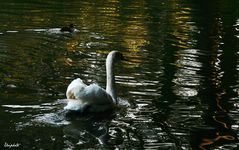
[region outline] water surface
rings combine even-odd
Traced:
[[[101,1],[44,2],[39,0],[22,2],[13,0],[1,2],[0,9],[0,118],[1,148],[8,144],[18,144],[20,149],[112,149],[116,148],[125,149],[234,149],[238,148],[239,121],[239,105],[238,100],[239,84],[238,79],[239,71],[239,20],[238,1],[234,0],[222,1],[177,1],[173,0],[165,1],[149,1],[144,0],[130,1],[119,1],[115,0]],[[130,62],[123,62],[117,65],[115,70],[118,95],[120,99],[120,106],[115,111],[111,111],[100,114],[79,116],[72,114],[68,115],[63,109],[66,102],[65,92],[68,85],[72,80],[79,77],[87,84],[96,83],[105,88],[105,59],[108,53],[113,50],[121,51]],[[59,31],[61,27],[71,23],[75,24],[77,31],[73,33],[63,33]]]

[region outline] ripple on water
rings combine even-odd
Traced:
[[[40,105],[2,105],[6,113],[7,112],[13,114],[21,114],[21,117],[19,117],[26,121],[25,122],[19,121],[21,122],[16,122],[17,126],[18,129],[25,128],[23,127],[31,126],[34,122],[38,124],[43,124],[47,125],[60,126],[69,124],[69,123],[65,118],[65,113],[62,108],[66,101],[64,100],[58,100],[52,103],[44,103]],[[37,113],[36,114],[36,115],[33,114]]]
[[[9,30],[5,32],[10,33],[16,33],[20,31],[13,30]]]
[[[25,31],[32,32],[39,32],[39,33],[41,32],[45,32],[51,34],[60,34],[71,33],[69,32],[63,32],[62,33],[61,28],[51,28],[49,29],[25,29]],[[79,30],[75,29],[74,32],[79,32]]]
[[[61,113],[45,113],[47,114],[42,114],[35,116],[36,117],[31,120],[34,122],[36,122],[42,124],[40,123],[47,125],[59,126],[66,125],[70,124],[70,122],[66,120],[65,119],[65,114]]]
[[[22,110],[27,109],[33,109],[46,110],[50,110],[53,108],[49,106],[34,105],[2,105],[2,107],[16,109],[24,109]]]
[[[177,70],[175,74],[175,79],[174,77],[173,81],[175,84],[175,88],[174,93],[175,91],[176,95],[180,96],[183,98],[195,96],[197,96],[198,92],[198,89],[202,80],[203,80],[203,76],[199,73],[202,69],[202,64],[200,61],[202,56],[203,58],[205,55],[203,52],[203,51],[196,49],[187,49],[185,50],[178,51],[178,52],[176,55],[178,58],[174,65],[176,66]]]

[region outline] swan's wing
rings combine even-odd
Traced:
[[[81,99],[81,98],[84,94],[86,85],[83,82],[80,78],[76,78],[78,79],[73,80],[69,85],[66,92],[67,99]]]
[[[85,102],[85,107],[83,108],[87,108],[89,112],[102,112],[106,110],[111,109],[114,105],[114,103],[111,96],[102,88],[99,86],[95,84],[92,84],[88,86],[85,88],[84,98],[83,96],[82,102]]]
[[[66,95],[67,95],[68,102],[67,106],[64,107],[64,109],[69,110],[73,110],[82,112],[86,110],[87,109],[89,109],[90,112],[101,112],[106,110],[110,108],[114,105],[114,103],[110,95],[103,89],[99,86],[95,84],[92,84],[88,86],[83,83],[81,79],[78,78],[78,79],[73,80],[70,84],[67,89]]]
[[[85,89],[84,97],[81,97],[86,100],[90,103],[94,105],[112,105],[113,103],[113,101],[110,95],[102,88],[96,84],[92,84],[88,86]]]
[[[67,104],[64,108],[66,110],[72,110],[80,112],[84,112],[89,106],[88,103],[85,102],[81,100],[72,99],[68,99],[68,103]]]

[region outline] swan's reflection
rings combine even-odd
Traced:
[[[97,142],[98,140],[98,144],[103,145],[108,145],[108,141],[110,137],[109,132],[109,127],[110,123],[115,116],[114,112],[110,111],[106,111],[108,112],[97,114],[92,115],[90,114],[81,114],[73,112],[68,112],[66,115],[66,119],[71,122],[70,124],[63,129],[64,136],[68,139],[71,138],[72,140],[70,141],[78,140],[77,145],[85,144],[88,143]],[[88,141],[91,139],[96,139],[93,141]]]

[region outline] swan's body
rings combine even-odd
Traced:
[[[76,111],[83,112],[87,110],[91,112],[100,112],[105,111],[114,107],[115,104],[117,104],[117,97],[115,87],[115,83],[114,70],[113,72],[114,67],[114,63],[119,60],[123,59],[123,55],[119,52],[117,51],[113,51],[108,54],[106,61],[106,65],[107,81],[106,90],[95,84],[91,84],[87,86],[80,78],[73,80],[70,84],[67,89],[66,94],[68,100],[68,104],[63,108],[67,110],[72,110]]]

